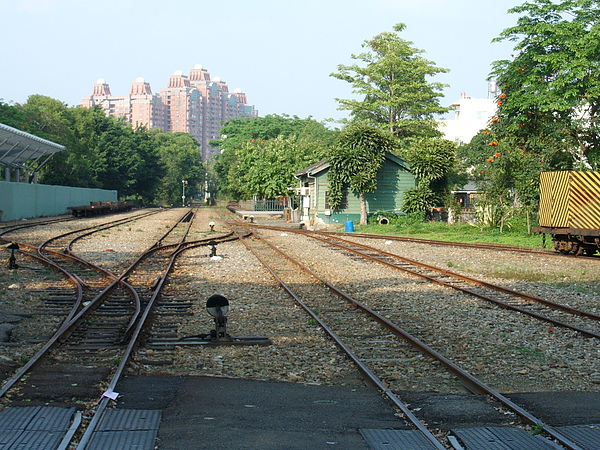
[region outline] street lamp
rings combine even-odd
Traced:
[[[188,181],[186,180],[182,180],[182,206],[185,207],[185,188],[188,183]]]

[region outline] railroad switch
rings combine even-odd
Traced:
[[[227,319],[226,315],[229,309],[229,301],[223,295],[215,294],[208,298],[206,304],[206,309],[208,313],[214,320],[214,328],[208,333],[197,335],[184,337],[176,342],[172,341],[166,342],[163,344],[190,345],[270,345],[271,341],[268,337],[256,336],[232,337],[227,332]]]
[[[214,318],[215,328],[210,333],[212,338],[218,340],[224,338],[229,338],[226,332],[226,327],[227,319],[226,315],[229,309],[229,302],[223,295],[215,294],[208,298],[206,305],[207,312]]]
[[[212,240],[208,242],[208,244],[210,247],[210,252],[209,257],[211,257],[212,258],[217,256],[216,249],[217,243],[214,241]]]
[[[10,252],[10,256],[7,265],[8,269],[11,270],[18,269],[19,267],[16,263],[16,253],[19,249],[19,245],[15,242],[11,242],[2,246],[3,247],[8,251]]]

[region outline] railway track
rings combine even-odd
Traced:
[[[139,218],[119,219],[100,227],[93,227],[93,231],[81,229],[62,234],[44,242],[36,250],[28,255],[62,272],[74,283],[76,288],[72,297],[63,291],[60,299],[64,309],[70,302],[70,308],[55,333],[37,353],[11,378],[0,388],[0,396],[5,395],[14,385],[19,385],[18,394],[28,404],[35,402],[77,403],[93,398],[98,385],[107,375],[122,351],[122,341],[139,317],[141,309],[141,300],[136,290],[123,279],[136,269],[141,270],[153,280],[160,271],[161,263],[152,262],[153,269],[137,266],[151,254],[151,249],[144,253],[120,275],[116,275],[100,267],[75,256],[69,250],[76,239]],[[59,393],[55,380],[67,377],[74,377],[72,373],[78,373],[80,367],[88,367],[82,377],[76,377],[79,381],[70,384],[78,389],[69,389],[69,383],[64,383],[64,393]],[[183,221],[183,217],[163,235],[168,237],[175,227]],[[55,248],[64,249],[62,252],[50,249],[51,242]],[[21,247],[36,248],[26,243]],[[28,383],[21,383],[26,374]],[[88,378],[88,374],[99,374]],[[17,399],[13,396],[13,405]],[[88,388],[83,390],[85,384]]]
[[[413,428],[405,438],[418,443],[416,448],[445,448],[442,441],[447,445],[446,437],[437,430],[429,430],[396,394],[401,388],[395,385],[395,371],[409,363],[429,366],[420,370],[421,377],[426,377],[429,385],[434,386],[442,380],[446,384],[448,374],[472,393],[485,394],[521,418],[524,424],[540,426],[543,422],[498,392],[386,317],[344,292],[258,234],[253,227],[253,237],[242,241],[246,246],[269,271],[287,292],[358,366],[365,376],[385,394],[402,413],[409,426]],[[552,427],[543,426],[545,433],[566,448],[575,449],[580,447]],[[499,413],[498,422],[508,426],[513,421]],[[239,234],[247,227],[238,224],[232,224]],[[430,359],[424,362],[423,355]],[[450,442],[455,438],[448,436]]]
[[[47,225],[51,224],[71,222],[72,221],[76,221],[77,219],[70,216],[62,216],[46,219],[30,219],[24,222],[16,222],[1,226],[0,227],[0,236],[16,231],[34,227]]]
[[[311,232],[300,230],[284,230],[292,232],[311,238],[349,253],[426,280],[467,294],[498,307],[503,308],[527,315],[555,326],[566,328],[580,333],[586,337],[600,338],[600,315],[592,312],[579,309],[490,283],[471,277],[410,259],[366,245],[355,242],[330,233]],[[279,231],[284,229],[273,227],[263,227]]]
[[[543,256],[567,257],[572,258],[576,257],[582,260],[600,260],[600,253],[593,256],[587,256],[583,254],[576,255],[568,252],[561,252],[551,249],[520,246],[504,244],[499,244],[480,242],[470,243],[447,241],[423,238],[401,236],[372,234],[355,232],[351,233],[323,232],[317,232],[320,234],[328,234],[356,238],[360,238],[402,242],[413,243],[417,243],[434,246],[489,250],[507,252],[526,254],[533,254]]]
[[[107,339],[103,327],[99,326],[93,333],[87,333],[84,319],[77,328],[69,332],[72,341],[63,340],[57,346],[82,353],[95,364],[99,345],[114,346],[124,355],[112,357],[107,351],[105,379],[96,385],[91,402],[77,406],[84,411],[88,405],[93,411],[98,396],[102,395],[100,408],[105,410],[112,400],[102,394],[114,390],[114,382],[127,366],[126,360],[134,359],[145,364],[169,364],[172,347],[177,344],[179,324],[187,317],[191,302],[189,297],[171,294],[167,281],[168,273],[157,268],[175,262],[180,255],[193,248],[206,247],[206,255],[212,243],[238,238],[228,234],[203,233],[201,237],[191,240],[185,235],[186,221],[165,238],[157,240],[150,250],[160,263],[155,267],[148,261],[146,268],[126,274],[127,264],[111,264],[107,279],[115,280],[115,292],[125,289],[123,283],[131,285],[140,298],[140,312],[139,319],[119,324],[120,332]],[[378,323],[365,320],[359,307],[348,300],[340,301],[334,285],[328,286],[326,280],[310,281],[312,276],[299,276],[299,266],[290,263],[289,268],[280,257],[268,256],[275,250],[263,250],[261,258],[268,262],[276,276],[286,280],[290,290],[316,314],[309,313],[317,328],[331,328],[335,336],[355,354],[357,364],[364,363],[366,371],[375,374],[374,382],[382,391],[398,397],[405,387],[397,383],[398,367],[416,367],[415,384],[422,383],[427,386],[452,383],[459,389],[465,384],[471,391],[482,392],[480,386],[468,377],[462,377],[454,372],[443,363],[431,363],[416,344],[399,341],[397,332],[379,327]],[[73,296],[70,288],[48,291],[48,298],[54,297],[61,315],[65,315],[65,305],[72,300],[60,301]],[[56,244],[50,259],[56,257],[56,264],[61,264],[61,255],[78,258],[68,242]],[[424,342],[435,333],[429,335],[417,326],[403,326],[406,333]],[[378,311],[382,320],[395,324],[399,323],[398,311],[382,310]],[[96,415],[86,414],[87,429],[92,431],[104,415],[100,409]],[[409,419],[412,413],[419,423],[424,419],[411,407],[400,402],[397,407]],[[340,260],[349,259],[363,260],[364,256],[339,247]],[[126,340],[116,338],[124,335],[133,340],[135,334],[141,337],[136,349],[126,350]],[[444,433],[434,427],[424,426],[438,443],[445,438]],[[82,371],[81,382],[71,388],[71,401],[78,396],[75,388],[84,386],[87,378]],[[510,424],[514,416],[499,412],[498,423]],[[89,430],[86,437],[80,436],[80,448],[83,449],[92,438],[94,432]],[[538,419],[525,413],[524,423],[538,425]],[[255,244],[259,248],[264,245],[258,238],[246,238],[242,241]],[[153,361],[145,361],[144,350],[151,350]],[[84,291],[92,289],[86,286],[88,275],[81,275]],[[420,438],[426,432],[416,425],[412,425]],[[109,320],[111,307],[107,318],[96,318],[93,325]],[[437,449],[435,441],[425,437],[427,443]],[[115,311],[125,318],[125,312],[115,307]],[[83,274],[90,268],[84,266],[78,270]],[[442,353],[439,347],[432,345],[431,350]],[[239,237],[249,233],[240,228]],[[92,301],[88,295],[81,303]],[[320,241],[323,246],[332,247],[329,243]],[[349,328],[356,323],[360,328]],[[152,302],[152,308],[144,308]],[[500,406],[505,412],[508,406]],[[448,370],[437,370],[443,366]],[[332,299],[326,296],[334,293]],[[25,375],[26,382],[30,375]]]
[[[35,245],[20,244],[29,251],[24,254],[50,265],[69,276],[77,287],[78,295],[61,290],[62,303],[71,303],[71,308],[54,334],[33,357],[0,388],[0,396],[9,396],[11,406],[53,405],[83,408],[88,415],[95,409],[80,443],[81,448],[85,448],[110,400],[110,395],[125,367],[144,330],[149,327],[146,322],[179,253],[188,247],[207,244],[202,242],[185,242],[193,217],[193,211],[187,211],[153,246],[144,252],[121,273],[117,275],[73,255],[71,249],[75,240],[110,227],[123,224],[122,219],[92,230],[78,230],[65,233],[41,244],[34,253]],[[98,397],[100,402],[96,409],[94,402]]]

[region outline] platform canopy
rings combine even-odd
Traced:
[[[31,172],[36,172],[56,153],[65,149],[65,147],[56,143],[46,140],[3,124],[0,124],[0,166],[3,166],[18,169],[24,169]]]

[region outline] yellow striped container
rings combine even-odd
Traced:
[[[541,227],[566,228],[583,230],[590,229],[600,229],[600,171],[557,171],[555,172],[542,172],[540,178],[540,198],[539,221]]]

